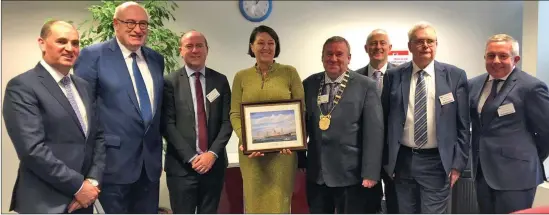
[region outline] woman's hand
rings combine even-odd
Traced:
[[[264,155],[264,153],[258,152],[252,152],[249,156],[248,154],[248,158],[259,157],[265,156]],[[244,150],[242,145],[239,146],[240,151],[243,151]]]
[[[293,152],[289,149],[283,149],[279,152],[282,154],[291,155],[292,153]]]

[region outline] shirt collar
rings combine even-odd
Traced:
[[[185,64],[185,69],[187,73],[187,76],[190,77],[196,72],[200,72],[202,75],[203,76],[205,77],[205,67],[203,67],[198,71],[196,71],[192,69],[186,65]]]
[[[61,79],[65,77],[64,75],[52,67],[42,59],[41,59],[40,63],[48,72],[54,79],[56,83],[58,83],[62,80]],[[70,76],[71,73],[72,75],[72,67],[67,76],[71,77]]]
[[[378,70],[374,68],[370,65],[372,64],[368,64],[368,76],[372,76],[375,71],[376,71]],[[384,75],[387,69],[388,63],[385,63],[383,67],[378,71],[380,71],[382,76],[383,76],[383,73]]]
[[[344,78],[344,77],[346,73],[347,72],[345,72],[339,76],[336,80],[332,81],[329,77],[325,71],[324,74],[324,79],[325,84],[336,83],[340,84]]]
[[[502,78],[499,79],[505,81],[509,76],[512,72],[512,71],[507,74],[507,75]],[[489,77],[488,81],[493,81],[491,80],[496,79],[491,75],[489,75]],[[516,67],[513,67],[513,71],[515,68]]]
[[[426,66],[423,70],[424,71],[429,75],[429,76],[434,77],[434,72],[435,74],[434,67],[434,62],[435,62],[434,60]],[[422,70],[412,61],[413,67],[413,73],[411,74],[416,74],[418,72]]]
[[[118,44],[120,48],[123,55],[124,59],[131,58],[131,54],[132,52],[123,45],[117,37],[116,39]],[[143,56],[141,49],[140,47],[136,52],[135,52],[140,59],[144,59]]]

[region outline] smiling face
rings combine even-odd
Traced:
[[[327,74],[330,78],[335,79],[348,70],[348,65],[351,59],[350,51],[346,43],[342,41],[336,41],[338,42],[333,42],[325,44],[324,50],[322,56],[322,60],[324,68]]]
[[[514,56],[513,53],[512,42],[508,41],[494,41],[488,43],[486,47],[485,54],[485,66],[487,71],[492,77],[497,78],[503,78],[512,71],[514,67],[520,60],[520,56]]]
[[[73,66],[75,62],[79,55],[80,50],[79,43],[79,35],[76,29],[71,25],[65,22],[59,22],[53,23],[50,28],[50,33],[44,38],[41,37],[38,39],[39,45],[43,53],[43,57],[44,61],[54,68],[63,73],[64,71],[68,72]]]
[[[129,6],[122,7],[113,22],[114,27],[116,36],[121,43],[127,48],[132,51],[136,51],[142,46],[144,45],[148,31],[148,16],[145,10],[141,6],[137,5],[127,5]]]
[[[378,64],[382,62],[386,62],[388,58],[388,54],[391,49],[392,49],[392,45],[391,45],[387,34],[378,33],[373,35],[372,35],[370,39],[366,42],[365,49],[369,56],[370,60],[370,61],[375,62]]]
[[[250,43],[250,47],[257,61],[263,63],[272,63],[274,59],[276,48],[276,44],[275,40],[267,33],[265,32],[261,32],[256,34],[255,40],[251,45]]]
[[[186,34],[181,38],[181,42],[180,53],[184,60],[186,65],[192,69],[197,71],[204,67],[205,63],[208,53],[208,49],[207,44],[205,38],[200,32],[193,31]]]

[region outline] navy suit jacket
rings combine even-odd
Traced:
[[[160,120],[162,99],[164,59],[161,55],[149,48],[143,46],[141,49],[151,74],[153,81],[154,90],[153,119],[146,125],[141,116],[140,109],[127,66],[124,59],[120,48],[115,38],[107,41],[87,47],[82,50],[74,68],[75,74],[87,80],[91,86],[91,94],[97,99],[98,113],[104,128],[106,142],[107,164],[104,174],[104,183],[121,184],[129,184],[138,180],[144,165],[149,180],[153,182],[159,181],[162,168],[162,140],[160,132]]]
[[[368,72],[369,72],[368,68],[369,64],[365,66],[364,67],[357,70],[355,71],[358,73],[365,76],[372,78],[371,76],[368,76]],[[387,70],[391,69],[398,66],[395,65],[387,62]]]
[[[88,132],[86,136],[71,105],[59,85],[42,65],[38,63],[36,67],[12,79],[7,84],[3,106],[3,114],[7,131],[14,145],[17,154],[20,160],[17,178],[13,191],[10,209],[20,213],[65,213],[75,194],[81,187],[86,178],[93,178],[101,182],[105,161],[105,152],[103,135],[95,113],[95,107],[88,89],[88,84],[82,79],[72,75],[73,82],[84,104],[87,114]]]
[[[436,130],[436,140],[444,169],[448,175],[451,169],[455,169],[461,172],[465,169],[467,163],[470,146],[470,127],[469,104],[467,84],[467,79],[465,71],[452,65],[434,61],[436,90],[435,104]],[[386,130],[386,147],[388,147],[388,160],[385,168],[388,174],[392,175],[395,168],[398,152],[400,148],[406,119],[412,74],[413,65],[411,61],[387,71],[384,77],[384,84],[382,96],[382,102],[384,111]],[[455,101],[442,106],[439,97],[448,93],[452,93]]]
[[[305,91],[306,117],[306,128],[309,139],[307,153],[298,153],[300,164],[307,167],[307,180],[311,182],[316,183],[321,175],[326,185],[332,187],[342,187],[361,184],[363,179],[379,181],[382,165],[383,139],[383,130],[382,109],[375,83],[372,79],[363,76],[355,72],[351,72],[347,86],[339,103],[332,112],[331,124],[328,130],[322,131],[319,127],[320,112],[317,102],[318,92],[325,72],[321,72],[312,75],[303,81]]]
[[[487,115],[483,122],[478,113],[478,104],[485,83],[488,78],[488,74],[477,76],[469,81],[470,97],[470,112],[472,123],[472,141],[473,173],[477,174],[478,162],[481,162],[483,175],[490,187],[497,190],[520,190],[533,188],[542,182],[542,176],[541,161],[546,159],[549,152],[549,94],[546,84],[515,67],[504,83],[496,97],[488,106],[484,107],[482,113]],[[498,107],[513,104],[515,112],[507,115],[499,116]]]

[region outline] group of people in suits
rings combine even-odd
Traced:
[[[296,152],[284,148],[278,153],[238,153],[244,188],[245,213],[290,213],[295,176],[299,169],[306,174],[307,201],[311,213],[378,213],[385,197],[388,213],[446,213],[452,188],[471,159],[481,213],[507,213],[531,207],[536,188],[543,180],[541,163],[549,154],[549,96],[546,84],[516,67],[520,59],[518,42],[508,35],[500,34],[488,38],[484,55],[487,73],[469,80],[464,70],[435,60],[438,43],[435,28],[426,22],[415,24],[408,33],[408,47],[413,57],[411,61],[398,66],[388,63],[388,54],[392,47],[387,31],[378,28],[368,35],[364,48],[370,59],[369,65],[356,71],[349,69],[350,45],[346,39],[338,36],[330,37],[323,45],[321,56],[324,71],[309,76],[302,82],[296,68],[275,61],[281,52],[280,39],[272,28],[262,25],[254,28],[249,38],[248,55],[256,60],[256,64],[235,74],[231,90],[227,76],[206,66],[209,47],[205,35],[194,30],[181,35],[179,51],[185,63],[183,67],[164,76],[164,57],[144,45],[147,37],[149,17],[146,10],[136,2],[126,2],[117,7],[113,19],[115,38],[80,50],[78,33],[75,27],[64,21],[53,20],[43,24],[38,42],[42,51],[42,59],[34,68],[8,81],[3,104],[5,124],[20,161],[17,179],[13,192],[11,209],[19,213],[93,213],[92,205],[99,200],[106,213],[158,213],[160,175],[162,170],[162,136],[167,142],[164,167],[172,210],[176,213],[217,213],[227,162],[226,146],[233,131],[242,138],[241,103],[296,99],[303,101],[308,150]]]

